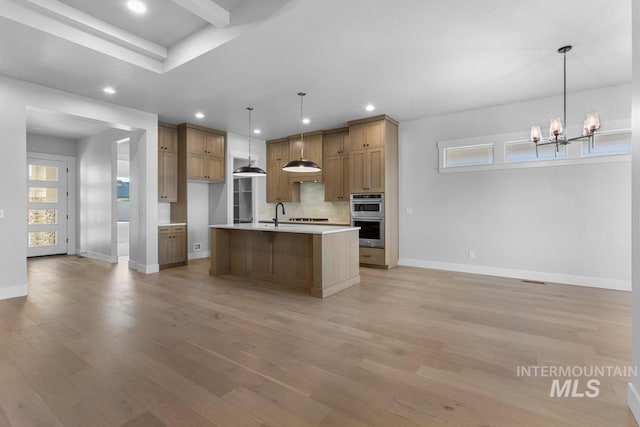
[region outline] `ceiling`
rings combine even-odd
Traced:
[[[568,93],[631,82],[631,0],[590,0],[587,8],[580,0],[530,0],[522,3],[511,0],[459,0],[435,1],[413,0],[287,0],[215,0],[230,13],[229,25],[216,27],[175,8],[182,0],[148,0],[150,13],[132,18],[113,6],[124,1],[64,0],[67,4],[165,48],[170,45],[164,60],[159,50],[146,55],[158,64],[148,67],[123,60],[81,43],[25,24],[18,16],[0,18],[0,74],[159,114],[161,120],[173,123],[192,122],[241,134],[249,132],[245,106],[254,106],[253,123],[266,139],[289,135],[298,131],[299,101],[296,92],[306,91],[305,114],[313,120],[306,129],[327,129],[345,125],[347,120],[384,113],[400,121],[562,94],[562,59],[556,49],[569,43],[575,47],[567,57]],[[106,84],[116,88],[117,94],[109,97],[101,92]],[[378,107],[372,114],[363,110],[368,102]],[[168,21],[176,24],[163,24],[168,31],[158,31],[157,23]],[[196,110],[206,114],[202,121],[193,117]],[[3,6],[17,0],[0,0],[0,17]],[[189,34],[183,42],[176,40]]]
[[[41,110],[29,109],[27,112],[26,122],[27,132],[37,134],[48,135],[63,138],[77,140],[103,132],[114,128],[114,125],[104,122],[86,118],[70,115]]]

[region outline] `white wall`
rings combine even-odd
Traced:
[[[400,123],[400,256],[402,264],[541,280],[616,288],[629,288],[631,267],[630,246],[630,188],[631,178],[629,162],[454,173],[438,173],[437,141],[517,132],[522,130],[522,139],[528,139],[528,129],[532,123],[544,123],[546,119],[562,112],[562,96]],[[568,122],[581,124],[586,112],[599,111],[605,128],[607,120],[630,123],[630,86],[624,85],[568,95]],[[405,208],[413,208],[412,216],[405,213]],[[469,258],[469,250],[475,253],[475,259]]]
[[[62,138],[54,136],[27,133],[27,151],[30,152],[58,155],[72,157],[76,157],[76,153],[77,141],[73,139]]]
[[[78,253],[87,256],[109,262],[117,262],[116,194],[117,148],[115,141],[128,136],[128,132],[113,129],[79,140],[77,148],[78,188]]]
[[[632,253],[633,257],[632,272],[633,293],[632,298],[632,365],[636,367],[640,366],[640,7],[636,1],[632,3],[632,16],[633,40],[632,45],[633,69],[632,74],[633,78],[632,91],[632,122],[633,142],[632,165],[632,209],[631,214],[632,222]],[[636,420],[640,424],[640,377],[633,377],[628,390],[628,403]]]
[[[27,107],[34,107],[121,125],[125,128],[136,128],[145,130],[138,143],[140,154],[135,160],[136,166],[131,166],[141,175],[138,179],[140,195],[137,223],[140,232],[135,238],[140,240],[137,253],[131,255],[135,265],[142,272],[157,271],[157,115],[139,111],[76,95],[0,76],[0,131],[3,137],[1,142],[3,155],[0,171],[0,209],[4,209],[4,219],[0,219],[0,287],[0,299],[27,294],[26,257],[26,224],[25,220],[26,194],[26,117]]]

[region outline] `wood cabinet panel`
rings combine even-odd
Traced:
[[[367,184],[366,150],[352,150],[350,154],[350,184],[351,192],[358,193],[366,191]]]
[[[161,202],[178,202],[178,193],[177,189],[178,183],[178,158],[177,129],[161,123],[158,127],[158,200]]]
[[[295,202],[299,201],[299,184],[294,184],[292,181],[291,173],[283,171],[282,168],[289,160],[289,140],[278,140],[274,142],[267,143],[267,159],[269,160],[267,164],[267,202],[271,203],[280,202]]]
[[[348,201],[350,193],[349,155],[348,138],[348,130],[341,132],[337,132],[333,131],[325,135],[323,143],[324,147],[325,164],[324,165],[325,201]]]
[[[161,268],[162,267],[180,264],[185,264],[187,261],[187,226],[160,226],[158,229],[158,262]]]
[[[368,184],[365,191],[372,192],[385,192],[385,186],[384,147],[369,149],[366,150],[366,159],[365,161],[367,169],[366,174],[368,180]]]
[[[187,171],[187,179],[212,182],[224,182],[225,178],[225,134],[221,132],[190,124],[181,125],[180,138],[183,138],[184,150],[187,157],[186,165]]]

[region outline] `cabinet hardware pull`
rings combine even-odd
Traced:
[[[365,255],[367,254],[363,255],[362,254],[363,258],[369,258],[372,256],[370,255]]]

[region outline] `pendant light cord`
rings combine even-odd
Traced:
[[[303,92],[299,92],[298,94],[300,97],[300,126],[301,146],[301,151],[300,160],[303,160],[304,145],[303,134],[303,97],[307,94]]]
[[[254,108],[250,107],[245,108],[249,111],[249,166],[251,166],[251,159],[252,159],[251,155],[252,139],[251,141],[252,135],[251,137],[252,131],[252,113],[253,109]]]
[[[564,128],[563,132],[564,134],[563,138],[566,143],[567,137],[567,91],[566,74],[567,76],[566,69],[566,55],[567,51],[563,52],[563,65],[564,83],[563,81],[564,89],[564,118],[563,116],[564,122]]]

